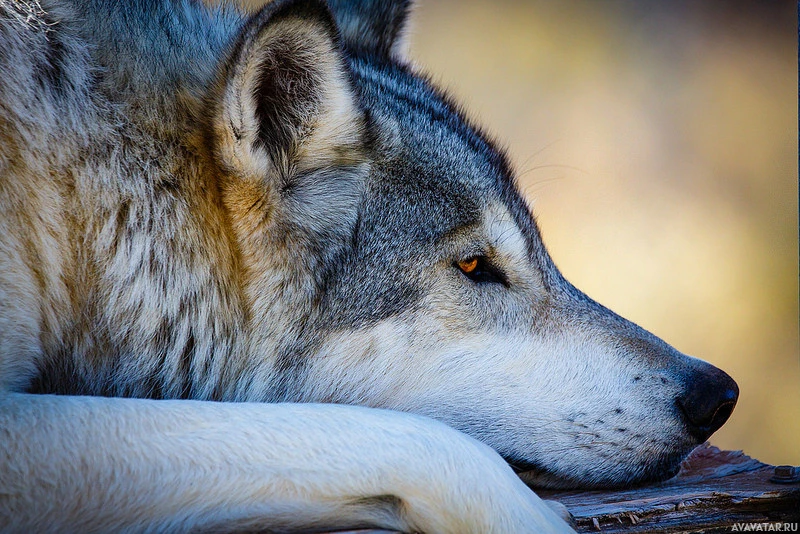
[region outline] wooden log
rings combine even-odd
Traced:
[[[750,526],[749,530],[753,528],[776,531],[775,523],[793,523],[796,530],[800,521],[800,479],[782,481],[776,477],[776,468],[753,459],[738,451],[723,451],[707,444],[696,449],[684,462],[678,475],[662,483],[623,490],[603,491],[536,491],[541,497],[558,501],[565,505],[575,518],[578,532],[633,533],[645,532],[684,533],[732,532],[733,525],[770,523],[774,525]],[[798,468],[777,469],[780,474],[800,473]]]

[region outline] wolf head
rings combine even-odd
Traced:
[[[535,483],[553,486],[607,486],[666,478],[676,473],[680,460],[727,421],[739,395],[735,381],[714,366],[684,355],[651,334],[596,303],[565,280],[546,251],[534,218],[520,195],[505,155],[441,92],[403,60],[400,40],[410,2],[329,0],[329,7],[317,0],[277,1],[247,21],[221,73],[211,103],[211,152],[222,174],[220,189],[240,253],[254,334],[252,359],[247,368],[263,379],[238,380],[238,398],[351,403],[415,412],[436,418],[489,444]]]

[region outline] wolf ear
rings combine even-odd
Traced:
[[[285,180],[298,173],[347,163],[348,157],[363,144],[363,114],[358,105],[340,45],[335,21],[322,0],[276,0],[252,17],[242,30],[232,56],[223,73],[215,120],[216,150],[224,166],[238,175],[278,175]]]
[[[398,58],[404,55],[404,41],[403,36],[412,6],[412,0],[327,0],[342,34],[345,44],[349,48],[375,54],[384,57]]]
[[[227,177],[222,183],[224,200],[238,221],[250,220],[251,233],[267,219],[294,231],[329,238],[338,231],[344,231],[355,217],[355,206],[361,194],[367,167],[365,152],[364,114],[358,104],[333,18],[323,0],[276,0],[254,15],[244,26],[228,63],[224,68],[215,96],[213,150]]]

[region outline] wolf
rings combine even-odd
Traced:
[[[683,457],[727,421],[739,390],[725,372],[679,351],[590,299],[564,279],[549,256],[504,152],[410,61],[403,50],[410,0],[275,0],[254,13],[187,0],[1,0],[0,13],[0,527],[3,532],[308,532],[360,528],[436,533],[569,532],[569,526],[520,479],[534,486],[604,488],[665,479],[675,474]]]

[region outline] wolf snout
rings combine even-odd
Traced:
[[[736,404],[739,393],[738,385],[729,375],[717,368],[707,364],[707,368],[696,371],[686,382],[684,392],[676,401],[683,415],[689,433],[700,442],[705,441],[728,420]]]

